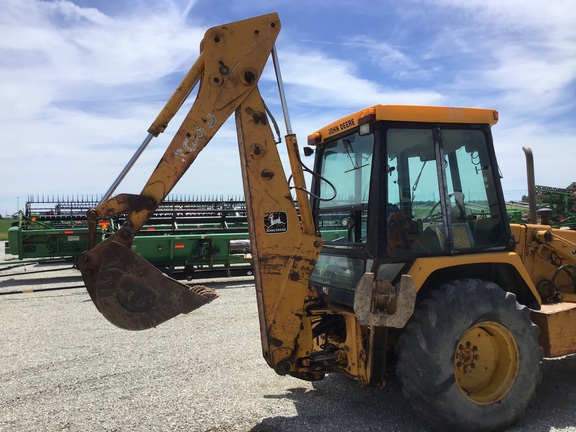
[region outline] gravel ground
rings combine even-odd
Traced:
[[[85,290],[76,288],[66,290],[0,295],[0,431],[333,431],[428,431],[427,427],[415,417],[408,403],[403,399],[398,382],[392,376],[386,389],[362,389],[356,382],[341,376],[329,376],[323,381],[311,383],[276,375],[266,364],[261,355],[259,330],[253,282],[245,279],[210,282],[222,295],[216,301],[186,316],[180,316],[152,330],[135,332],[121,330],[108,323],[96,310]],[[576,415],[573,408],[576,392],[576,356],[555,360],[546,360],[543,365],[544,378],[533,404],[521,421],[508,431],[576,431]],[[0,271],[0,293],[49,288],[66,284],[73,287],[82,284],[77,272],[65,265],[62,271],[50,276],[29,274],[24,282],[21,276],[8,276],[17,269]],[[26,266],[27,272],[47,266]]]

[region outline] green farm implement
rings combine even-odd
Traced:
[[[134,251],[166,273],[190,278],[202,274],[213,276],[250,275],[252,267],[244,201],[235,199],[193,197],[186,199],[168,199],[161,205],[136,237],[132,247]],[[87,211],[97,204],[98,200],[92,197],[84,198],[39,197],[29,196],[25,210],[20,213],[18,224],[9,229],[6,253],[22,260],[38,260],[62,258],[75,258],[88,248],[88,224],[86,216]],[[123,223],[125,215],[99,222],[97,237],[98,243],[113,234]]]

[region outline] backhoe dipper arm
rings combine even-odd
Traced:
[[[148,130],[150,134],[156,136],[164,130],[196,83],[200,82],[198,93],[194,103],[139,196],[130,196],[122,194],[120,199],[112,198],[91,210],[89,215],[91,219],[98,219],[129,211],[127,222],[122,228],[118,240],[127,245],[132,241],[133,237],[175,185],[226,120],[230,117],[246,97],[256,86],[272,49],[280,29],[280,23],[276,14],[271,14],[208,29],[201,43],[201,54],[189,72]]]
[[[134,236],[182,176],[225,121],[235,112],[252,251],[254,256],[255,276],[264,358],[280,373],[295,373],[301,369],[296,360],[313,350],[309,323],[302,324],[305,300],[315,295],[307,285],[322,245],[322,240],[315,236],[308,201],[299,204],[300,217],[294,204],[257,85],[280,29],[280,23],[275,13],[209,29],[201,43],[201,56],[148,131],[155,135],[162,132],[195,83],[200,83],[196,100],[140,195],[117,195],[88,212],[93,227],[98,219],[129,211],[125,224],[111,237],[79,256],[79,267],[90,295],[99,311],[114,324],[125,329],[136,330],[150,328],[181,313],[189,312],[214,299],[218,295],[207,287],[190,288],[164,275],[130,249]],[[295,135],[287,137],[290,161],[297,161]],[[301,168],[296,162],[292,169],[296,186],[303,187]]]

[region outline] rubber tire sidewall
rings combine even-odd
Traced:
[[[543,354],[538,342],[539,329],[530,319],[530,312],[526,307],[517,303],[515,295],[503,290],[496,284],[475,279],[466,279],[448,282],[427,294],[417,306],[411,319],[405,328],[397,344],[398,363],[397,375],[402,384],[405,397],[411,402],[416,412],[436,429],[443,430],[476,431],[495,431],[504,429],[517,420],[531,402],[541,378],[540,364]],[[507,328],[515,339],[519,352],[519,371],[509,392],[499,402],[488,404],[477,404],[462,393],[455,381],[453,363],[456,346],[466,331],[475,325],[486,321],[496,322]]]

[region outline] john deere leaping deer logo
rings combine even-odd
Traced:
[[[287,231],[287,217],[285,212],[269,212],[265,214],[265,218],[264,222],[265,226],[265,233],[282,233]]]

